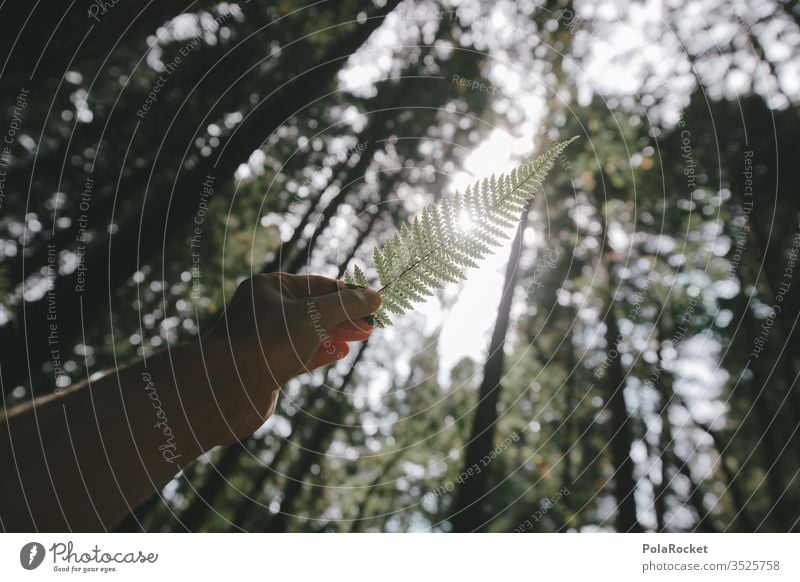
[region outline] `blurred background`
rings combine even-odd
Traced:
[[[207,331],[241,280],[262,271],[312,272],[335,277],[357,264],[372,278],[371,250],[427,203],[515,165],[562,139],[577,135],[533,203],[514,241],[391,328],[381,330],[337,365],[288,383],[276,413],[253,437],[200,459],[119,524],[120,531],[531,531],[798,531],[800,514],[800,356],[798,350],[800,215],[797,163],[800,158],[800,6],[783,0],[398,1],[264,1],[56,2],[0,7],[3,64],[0,70],[0,361],[4,407],[58,390]]]

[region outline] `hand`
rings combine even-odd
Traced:
[[[215,446],[241,440],[259,428],[274,411],[281,386],[295,375],[335,361],[348,353],[347,342],[366,340],[372,328],[359,320],[378,308],[381,300],[375,291],[346,289],[341,281],[315,276],[295,276],[281,273],[254,277],[241,284],[218,325],[209,334],[195,341],[159,353],[90,382],[83,382],[0,414],[0,512],[0,527],[30,531],[94,531],[107,528],[199,456]],[[19,499],[34,500],[23,505]]]
[[[320,276],[305,276],[277,273],[252,277],[240,284],[222,318],[204,343],[228,364],[221,364],[223,378],[212,377],[212,391],[225,427],[221,441],[226,442],[240,440],[258,429],[274,412],[282,385],[293,377],[344,358],[349,352],[348,341],[365,341],[370,335],[373,328],[361,319],[377,310],[381,302],[379,294],[372,289],[348,289],[344,282]]]

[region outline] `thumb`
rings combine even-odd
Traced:
[[[325,327],[329,328],[346,321],[360,319],[376,311],[381,306],[381,299],[378,293],[372,289],[361,288],[357,289],[343,289],[334,293],[318,296],[313,298],[321,315],[322,322]]]

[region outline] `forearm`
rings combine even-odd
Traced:
[[[0,422],[0,526],[7,531],[106,530],[196,458],[213,447],[243,439],[259,428],[274,413],[281,385],[297,374],[334,362],[347,355],[347,342],[367,340],[371,331],[355,323],[381,306],[378,293],[364,289],[344,289],[342,282],[318,276],[299,276],[280,273],[253,277],[241,283],[222,318],[209,334],[189,345],[166,351],[90,383],[85,383],[11,411]],[[309,303],[313,306],[315,318],[309,312]]]
[[[220,362],[202,359],[199,342],[162,353],[110,374],[90,384],[85,383],[41,400],[23,409],[11,411],[0,427],[0,470],[3,476],[0,495],[0,519],[5,530],[101,530],[109,528],[132,508],[166,483],[181,469],[222,440],[224,421],[214,402],[208,377],[232,377],[219,373]]]

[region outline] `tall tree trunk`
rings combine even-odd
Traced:
[[[395,453],[382,465],[381,469],[375,477],[365,489],[363,497],[359,503],[355,512],[355,518],[350,522],[349,533],[353,533],[363,531],[365,523],[368,518],[364,517],[369,500],[376,495],[379,485],[385,481],[387,476],[400,461],[403,457],[400,453]]]
[[[562,478],[563,486],[571,487],[573,483],[573,454],[571,450],[574,446],[576,437],[575,422],[575,416],[578,403],[576,396],[576,387],[578,383],[578,364],[575,355],[574,336],[573,325],[569,325],[565,342],[564,353],[567,375],[563,383],[566,416],[563,422],[563,437],[564,441],[563,454],[563,467]],[[570,309],[566,311],[571,315],[567,318],[573,321],[574,310]],[[569,499],[565,498],[564,502],[569,504]]]
[[[658,344],[657,349],[658,359],[656,364],[658,373],[654,386],[659,397],[661,429],[659,436],[659,443],[657,448],[660,464],[660,483],[653,486],[654,492],[654,505],[656,517],[656,532],[663,532],[665,527],[666,497],[670,477],[668,469],[673,456],[671,452],[673,439],[669,414],[669,410],[673,401],[671,379],[664,367],[664,351],[669,338],[665,327],[665,314],[657,323],[657,338]],[[658,311],[664,313],[663,308]]]
[[[779,433],[780,429],[773,415],[777,414],[763,395],[757,392],[757,384],[753,383],[753,407],[758,420],[757,424],[761,432],[763,453],[762,466],[766,474],[766,489],[770,503],[762,527],[766,526],[766,531],[790,532],[796,513],[788,503],[787,494],[791,488],[792,484],[785,474],[784,467],[789,468],[789,474],[793,473],[788,458],[790,442],[784,440],[784,436]],[[755,373],[754,379],[765,376]],[[761,389],[767,389],[765,384]],[[770,521],[774,524],[771,528]]]
[[[665,520],[666,510],[666,496],[671,478],[669,472],[671,466],[689,481],[690,488],[687,503],[694,508],[698,515],[698,521],[692,531],[713,533],[718,531],[705,504],[701,486],[693,477],[688,462],[676,457],[673,448],[673,436],[669,413],[672,406],[676,401],[672,376],[664,367],[664,360],[665,347],[669,342],[671,323],[664,309],[659,306],[658,312],[663,314],[657,323],[658,358],[657,365],[658,374],[654,386],[659,396],[661,428],[656,453],[661,463],[660,474],[661,480],[658,485],[654,484],[654,506],[657,524],[656,532],[666,532],[668,525]]]
[[[746,383],[750,393],[750,410],[753,414],[753,428],[760,441],[760,446],[755,449],[761,453],[761,466],[765,474],[765,489],[770,502],[760,527],[766,526],[767,530],[787,532],[791,531],[795,513],[788,503],[787,491],[791,486],[791,482],[784,469],[790,467],[789,457],[792,431],[785,431],[778,419],[780,409],[776,407],[776,398],[780,397],[781,391],[776,387],[772,376],[778,366],[778,362],[768,368],[766,362],[751,358],[750,365],[752,376]],[[757,337],[759,320],[755,319],[752,313],[748,312],[745,316],[747,323],[745,329],[751,332],[744,337]],[[791,391],[793,383],[786,387]],[[778,393],[772,398],[774,392]]]
[[[303,442],[300,458],[292,465],[288,473],[279,512],[267,523],[265,531],[274,532],[284,532],[288,530],[289,523],[297,510],[297,504],[303,491],[304,480],[310,472],[312,466],[322,458],[329,447],[334,431],[345,415],[349,407],[346,396],[344,392],[350,383],[357,367],[367,348],[367,342],[365,342],[356,356],[341,383],[340,390],[335,392],[329,391],[325,393],[325,413],[316,423],[308,440]]]
[[[710,513],[705,507],[704,496],[701,484],[696,482],[693,477],[687,462],[680,459],[676,459],[676,464],[680,473],[688,480],[690,489],[688,501],[689,505],[694,508],[699,517],[698,521],[692,530],[693,532],[708,533],[719,533],[719,529],[715,525]]]
[[[635,500],[636,482],[634,474],[634,463],[630,455],[633,438],[631,427],[632,421],[628,412],[624,395],[625,375],[621,361],[621,355],[612,358],[604,381],[611,418],[612,433],[609,440],[609,447],[615,472],[613,489],[617,504],[617,510],[615,524],[616,530],[620,532],[644,532],[638,520]],[[620,335],[614,310],[613,300],[609,299],[604,317],[606,345],[608,350],[614,349],[618,351],[618,339]],[[616,288],[612,283],[615,279],[609,267],[609,288]]]
[[[237,531],[246,530],[248,518],[254,511],[259,512],[263,510],[263,505],[259,504],[257,500],[261,494],[264,486],[270,476],[275,473],[290,449],[289,443],[292,436],[297,434],[293,426],[291,432],[285,439],[285,443],[279,445],[277,450],[268,466],[264,466],[252,480],[247,492],[234,513],[229,530],[233,532]]]
[[[484,531],[491,516],[487,514],[482,500],[487,496],[490,466],[481,467],[479,462],[492,452],[494,446],[495,426],[497,419],[497,406],[501,395],[504,364],[504,349],[509,323],[511,306],[518,276],[519,258],[521,253],[524,231],[527,225],[531,204],[530,202],[523,215],[511,248],[511,252],[506,268],[503,291],[484,369],[484,374],[478,396],[478,402],[473,420],[470,439],[466,445],[464,467],[466,472],[476,466],[481,470],[469,477],[458,487],[455,502],[450,521],[454,532]]]
[[[186,531],[193,532],[200,531],[206,519],[209,512],[213,510],[213,504],[224,485],[228,482],[226,478],[238,464],[239,459],[242,453],[249,450],[252,455],[252,448],[255,444],[252,438],[244,443],[237,443],[226,448],[216,464],[208,469],[212,475],[216,475],[220,478],[207,478],[202,486],[198,489],[194,500],[181,515],[179,520],[175,527],[175,531]]]
[[[573,490],[575,477],[574,470],[574,459],[579,442],[581,438],[577,420],[577,410],[580,403],[577,392],[580,385],[579,372],[579,365],[575,353],[574,324],[576,312],[571,306],[563,309],[566,319],[569,323],[562,350],[566,374],[563,383],[565,417],[562,423],[561,434],[562,467],[561,476],[561,482],[563,487]],[[575,506],[574,497],[569,495],[562,499],[562,503],[568,516],[558,529],[559,533],[567,531],[570,526],[571,516]],[[537,511],[538,507],[532,510],[528,515]]]
[[[595,199],[595,207],[599,217],[601,226],[600,242],[601,242],[600,268],[605,276],[606,282],[603,322],[605,329],[606,357],[610,361],[604,377],[600,381],[603,385],[611,418],[611,434],[608,444],[615,473],[614,478],[613,493],[617,503],[615,526],[618,532],[643,532],[643,528],[638,520],[635,500],[636,482],[634,472],[635,466],[630,451],[633,441],[632,420],[628,412],[624,394],[626,374],[623,368],[619,351],[619,341],[621,337],[615,312],[614,295],[619,287],[614,268],[613,252],[608,239],[608,223],[605,204],[598,186],[594,191]],[[597,184],[602,186],[605,193],[612,183],[605,171],[600,169],[600,179]],[[615,350],[616,356],[611,358],[611,350]]]
[[[719,455],[719,466],[727,484],[726,490],[730,493],[737,516],[736,520],[743,532],[755,532],[755,524],[747,508],[748,497],[740,484],[743,474],[743,468],[739,467],[735,469],[730,466],[728,458],[729,441],[709,426],[694,418],[688,405],[678,393],[673,392],[674,397],[686,411],[690,418],[693,425],[709,435]],[[725,529],[731,528],[729,523]]]
[[[341,179],[339,192],[331,199],[317,218],[316,225],[312,235],[303,241],[303,232],[318,209],[316,204],[312,205],[304,215],[288,241],[281,246],[275,257],[264,269],[265,273],[281,271],[288,272],[297,272],[306,263],[312,249],[321,233],[325,230],[336,212],[345,201],[347,195],[352,192],[352,184],[363,178],[378,149],[375,139],[367,141],[366,149],[361,155],[357,163]]]

